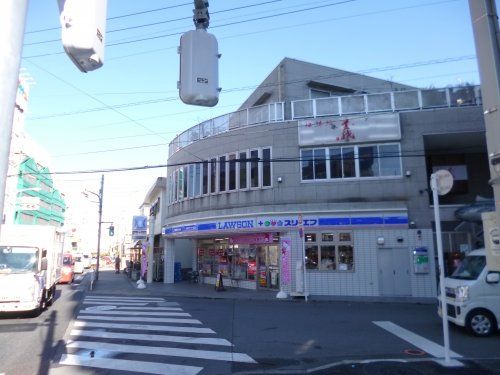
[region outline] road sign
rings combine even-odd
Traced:
[[[442,169],[432,173],[434,174],[436,178],[436,182],[437,192],[439,195],[445,195],[450,192],[453,186],[454,179],[452,174],[447,170],[443,169]]]

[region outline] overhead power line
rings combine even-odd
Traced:
[[[112,17],[108,17],[107,20],[111,20],[123,18],[138,15],[155,12],[184,6],[192,4],[192,2],[186,2],[188,3],[177,4],[179,5],[174,5],[166,7],[152,9],[133,13],[130,13],[122,15]],[[58,27],[53,27],[41,29],[26,31],[25,34],[30,34],[56,30],[60,29],[60,26],[56,26]]]
[[[452,57],[395,65],[382,67],[370,68],[355,72],[350,72],[344,71],[340,73],[336,73],[316,76],[305,79],[296,79],[285,81],[278,84],[287,85],[301,83],[311,80],[326,79],[345,77],[356,75],[395,70],[438,64],[476,59],[476,55],[467,55],[465,56]],[[142,105],[162,103],[177,100],[178,96],[156,99],[150,99],[142,101],[124,103],[116,105],[107,105],[74,111],[58,113],[40,116],[31,117],[30,120],[40,120],[50,118],[67,116],[107,110],[116,110],[120,108],[125,108]],[[241,91],[246,91],[258,88],[267,88],[276,87],[278,83],[268,83],[259,85],[245,86],[222,90],[223,93],[227,93]],[[95,99],[102,104],[102,101]],[[94,95],[89,97],[94,99]],[[88,97],[90,94],[85,93]],[[54,74],[48,73],[54,76]],[[370,89],[365,87],[364,89]],[[82,90],[77,90],[81,92]]]
[[[285,163],[296,162],[300,163],[304,161],[310,162],[319,161],[333,161],[354,160],[374,159],[393,158],[397,157],[404,158],[425,157],[430,155],[425,153],[425,150],[409,150],[409,151],[384,155],[375,155],[368,157],[359,156],[348,158],[337,157],[321,158],[311,158],[289,157],[265,159],[259,158],[233,159],[233,162]],[[83,174],[105,173],[116,172],[122,172],[173,167],[186,166],[196,164],[210,163],[210,160],[206,159],[207,160],[201,160],[162,164],[131,167],[110,168],[86,170],[43,172],[33,172],[32,175],[60,175]],[[432,153],[435,155],[444,155],[455,154],[452,152],[445,151],[437,153]],[[472,152],[468,154],[482,155],[486,153]],[[18,173],[17,174],[9,175],[6,177],[18,177]],[[221,163],[218,159],[215,163]],[[230,163],[227,160],[223,163]]]

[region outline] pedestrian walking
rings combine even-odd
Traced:
[[[115,258],[115,273],[120,273],[120,270],[121,260],[118,254]]]

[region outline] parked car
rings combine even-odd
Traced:
[[[71,253],[67,253],[63,255],[63,265],[61,269],[61,278],[59,282],[62,283],[72,283],[74,280],[74,261],[73,256]]]
[[[76,254],[74,258],[74,273],[78,273],[80,274],[84,272],[83,254]]]
[[[447,319],[457,325],[464,327],[474,335],[482,337],[488,336],[500,329],[500,273],[489,271],[486,265],[486,249],[479,249],[470,252],[451,276],[445,279],[445,287],[447,310]],[[438,314],[442,314],[441,306],[439,306]]]
[[[102,259],[103,264],[108,265],[109,265],[113,263],[113,259],[112,261],[111,257],[108,256],[104,256],[100,259]]]

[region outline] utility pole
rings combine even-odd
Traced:
[[[13,118],[18,85],[18,81],[26,19],[29,0],[1,0],[0,5],[0,105],[0,214],[0,223],[3,222],[3,216],[6,182],[12,132]]]
[[[97,253],[96,271],[95,280],[97,281],[99,277],[100,254],[101,229],[102,223],[102,213],[103,197],[103,193],[104,175],[102,175],[101,178],[101,184],[98,197],[99,199],[99,217],[98,232]]]
[[[500,45],[500,35],[497,10],[495,0],[469,0],[469,5],[474,35],[477,60],[479,69],[486,135],[487,148],[491,179],[489,181],[493,188],[495,202],[497,233],[500,222]],[[494,252],[487,249],[494,243],[485,230],[485,245],[489,254]],[[496,238],[496,249],[498,249],[500,240]],[[499,258],[499,251],[495,251],[495,257]],[[492,264],[488,264],[489,269],[493,271]]]

